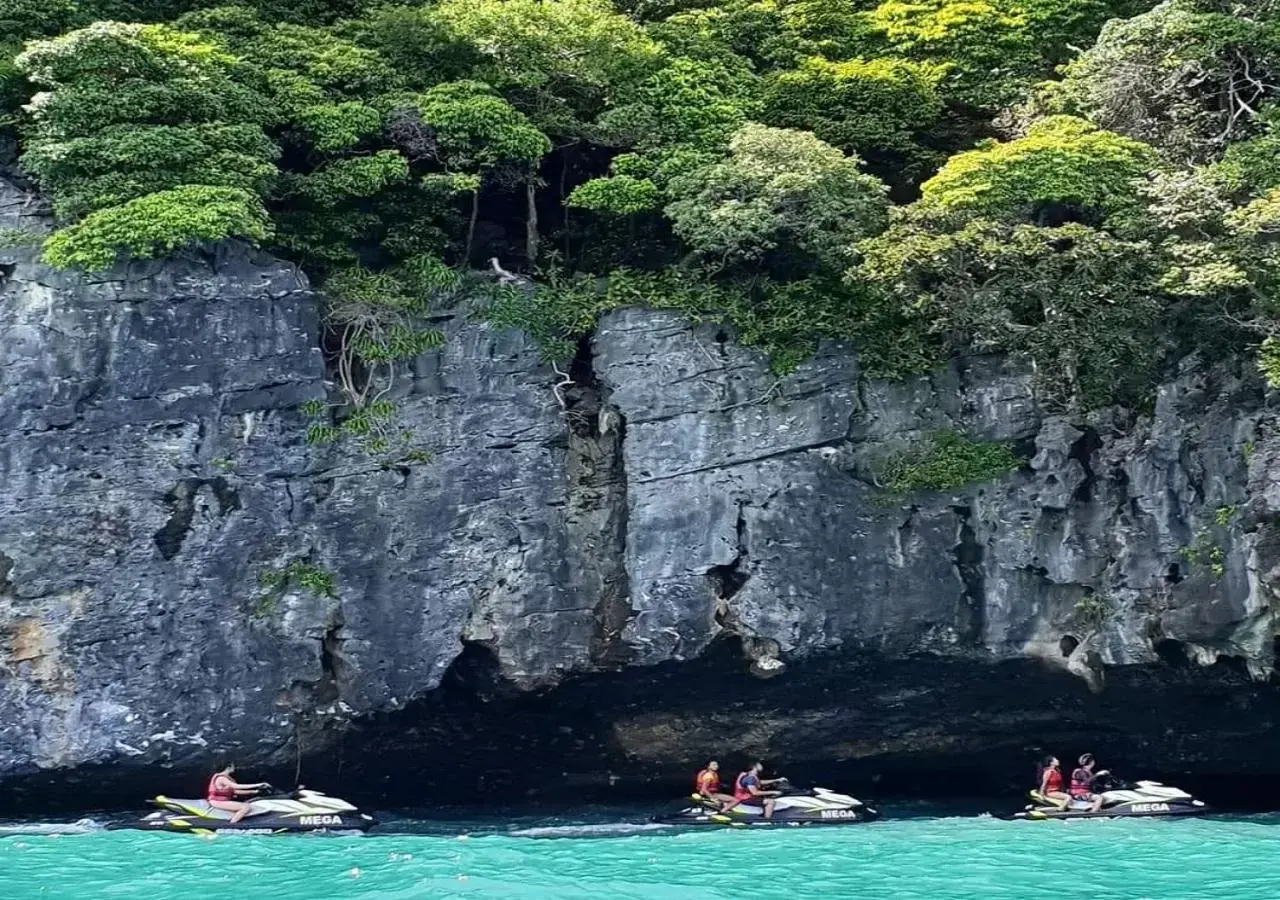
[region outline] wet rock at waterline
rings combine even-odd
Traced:
[[[346,446],[307,443],[307,402],[332,400],[316,299],[294,267],[231,244],[210,252],[83,277],[48,270],[30,247],[0,251],[0,785],[136,786],[149,778],[185,779],[223,751],[250,765],[355,771],[369,784],[421,761],[421,790],[437,797],[503,783],[502,760],[545,763],[531,787],[674,772],[717,746],[870,772],[996,752],[1021,761],[1046,739],[1111,741],[1116,753],[1150,754],[1167,768],[1267,770],[1275,756],[1262,739],[1274,718],[1272,586],[1280,579],[1280,435],[1249,364],[1205,369],[1189,359],[1145,414],[1113,409],[1069,419],[1040,403],[1031,372],[997,357],[961,360],[931,377],[890,384],[863,379],[853,349],[831,344],[785,379],[726,332],[659,311],[625,310],[608,315],[561,374],[542,364],[529,340],[456,313],[442,317],[448,342],[395,381],[398,422],[429,455],[388,465]],[[892,463],[948,432],[1010,445],[1021,466],[997,478],[944,492],[894,490]],[[39,203],[6,185],[0,225],[40,226]],[[1215,756],[1210,736],[1225,732],[1235,743]]]

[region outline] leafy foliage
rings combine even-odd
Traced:
[[[493,320],[529,330],[551,358],[562,361],[605,309],[641,303],[720,323],[789,372],[825,339],[854,342],[869,378],[924,372],[951,353],[1006,351],[1032,362],[1046,402],[1076,414],[1103,403],[1145,404],[1155,383],[1184,353],[1256,352],[1265,377],[1280,384],[1280,19],[1276,0],[468,0],[249,0],[224,7],[191,0],[0,0],[6,36],[0,69],[0,165],[20,161],[51,199],[61,227],[43,248],[48,262],[91,269],[232,237],[261,242],[303,266],[327,297],[328,348],[342,390],[313,412],[312,441],[349,441],[385,459],[422,456],[392,405],[398,368],[442,341],[430,311],[471,286],[459,270],[496,256],[504,268],[538,274],[535,288],[500,289],[487,306]]]
[[[922,187],[922,207],[942,212],[991,217],[1004,220],[1044,223],[1053,221],[1096,220],[1135,204],[1139,180],[1154,166],[1154,152],[1144,144],[1100,130],[1085,121],[1064,115],[1038,121],[1020,139],[958,154]]]
[[[1020,467],[1022,462],[1009,446],[999,443],[972,442],[955,431],[941,431],[908,451],[893,456],[885,460],[879,476],[879,483],[892,493],[905,493],[913,491],[950,491],[973,483],[995,479]]]
[[[1060,61],[1067,45],[1096,30],[1108,17],[1111,5],[1103,0],[884,0],[868,16],[869,22],[895,52],[911,58],[943,64],[949,71],[947,92],[960,101],[977,107],[996,108],[1011,103],[1032,79],[1049,72],[1053,64]]]
[[[282,596],[290,589],[303,591],[321,599],[336,599],[338,595],[334,573],[304,560],[295,560],[282,568],[261,571],[258,579],[262,590],[252,605],[251,611],[256,618],[265,618],[274,612]]]
[[[257,198],[241,189],[198,186],[185,186],[149,194],[119,206],[98,210],[77,223],[54,233],[44,244],[44,260],[55,267],[78,268],[94,271],[108,268],[121,257],[150,258],[168,255],[199,242],[214,242],[230,236],[260,242],[269,234],[269,219]]]
[[[1078,224],[1052,228],[978,221],[952,232],[934,233],[904,221],[863,246],[865,259],[858,274],[880,286],[954,349],[1011,350],[1039,363],[1038,375],[1047,397],[1068,406],[1094,406],[1115,401],[1140,402],[1165,349],[1154,338],[1163,308],[1154,289],[1155,266],[1148,244],[1122,240]]]
[[[799,68],[778,73],[771,81],[768,96],[766,118],[772,125],[809,130],[826,142],[877,161],[879,170],[888,174],[921,167],[931,161],[933,154],[920,143],[921,134],[936,123],[944,109],[937,87],[943,73],[939,67],[896,59],[854,60],[835,63],[816,56],[802,62]]]
[[[883,187],[876,179],[859,171],[857,158],[847,156],[809,133],[751,125],[744,126],[729,140],[728,156],[676,179],[671,189],[676,198],[666,208],[676,231],[698,255],[719,268],[761,265],[778,269],[807,271],[820,266],[838,268],[851,243],[883,226],[888,206]]]
[[[82,220],[54,235],[45,246],[45,258],[54,265],[107,268],[122,254],[143,257],[161,255],[198,241],[214,241],[233,236],[259,241],[270,232],[260,198],[274,178],[277,149],[262,130],[260,104],[237,60],[197,36],[165,27],[100,23],[56,38],[31,44],[16,62],[33,82],[50,90],[34,99],[23,164],[53,197],[55,212],[64,220]]]
[[[566,134],[580,133],[588,121],[601,111],[610,86],[646,69],[656,61],[658,48],[634,21],[617,13],[606,0],[442,0],[433,13],[449,35],[475,53],[475,72],[483,82],[511,92],[512,101],[540,127]]]
[[[1259,112],[1275,101],[1280,82],[1280,36],[1273,17],[1257,4],[1231,6],[1202,0],[1165,0],[1148,13],[1108,23],[1096,44],[1067,67],[1065,80],[1045,93],[1044,105],[1082,113],[1106,128],[1161,148],[1171,159],[1204,161],[1219,153],[1226,144],[1252,136],[1259,128]]]

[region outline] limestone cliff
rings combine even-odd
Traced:
[[[812,765],[856,765],[858,774],[1002,754],[1021,760],[1041,746],[1080,742],[1171,770],[1260,771],[1274,752],[1274,587],[1280,579],[1280,427],[1249,364],[1202,366],[1189,359],[1146,414],[1110,409],[1073,421],[1041,408],[1031,372],[1001,358],[962,359],[931,377],[890,384],[862,378],[853,349],[832,345],[784,379],[725,332],[663,312],[625,310],[606,316],[563,378],[545,367],[522,334],[498,332],[458,311],[441,315],[445,349],[420,358],[396,392],[402,421],[432,454],[427,462],[384,466],[345,447],[308,445],[302,403],[329,395],[316,298],[296,269],[243,247],[85,277],[50,271],[28,247],[0,250],[0,784],[70,784],[88,770],[99,787],[167,770],[184,779],[224,751],[248,765],[350,770],[368,781],[418,766],[435,795],[505,783],[512,755],[553,763],[536,786],[577,783],[572,776],[680,773],[692,757],[738,749]],[[877,484],[886,461],[946,430],[1016,446],[1025,463],[1006,477],[946,493],[895,494]],[[42,227],[36,199],[4,186],[0,226]],[[326,572],[332,591],[298,575]]]

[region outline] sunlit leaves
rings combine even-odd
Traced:
[[[1145,144],[1099,129],[1085,121],[1060,115],[1037,122],[1022,138],[955,155],[922,189],[922,206],[948,212],[1044,223],[1050,220],[1096,219],[1132,206],[1138,194],[1138,180],[1155,166],[1155,152]]]
[[[103,209],[52,235],[44,244],[44,259],[54,267],[105,270],[122,257],[147,258],[168,255],[184,247],[235,237],[259,242],[268,236],[270,227],[266,213],[257,197],[243,190],[202,186],[188,186],[149,194],[119,206]]]
[[[779,254],[791,264],[832,267],[837,271],[850,243],[882,227],[888,204],[882,183],[859,170],[858,162],[806,132],[746,125],[731,138],[726,157],[675,180],[671,191],[676,198],[665,208],[678,234],[704,259],[717,265],[762,264],[771,254]]]

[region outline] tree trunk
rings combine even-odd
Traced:
[[[539,242],[536,202],[537,169],[531,169],[526,180],[526,197],[527,209],[525,254],[528,266],[531,272],[537,263]]]
[[[465,253],[464,257],[465,265],[470,266],[473,249],[475,231],[478,219],[479,199],[479,186],[473,192],[470,216],[467,234]]]
[[[562,163],[559,187],[559,201],[563,216],[562,222],[564,250],[564,264],[571,267],[570,250],[570,210],[566,202],[566,193],[568,169],[568,156],[566,151],[561,158]]]

